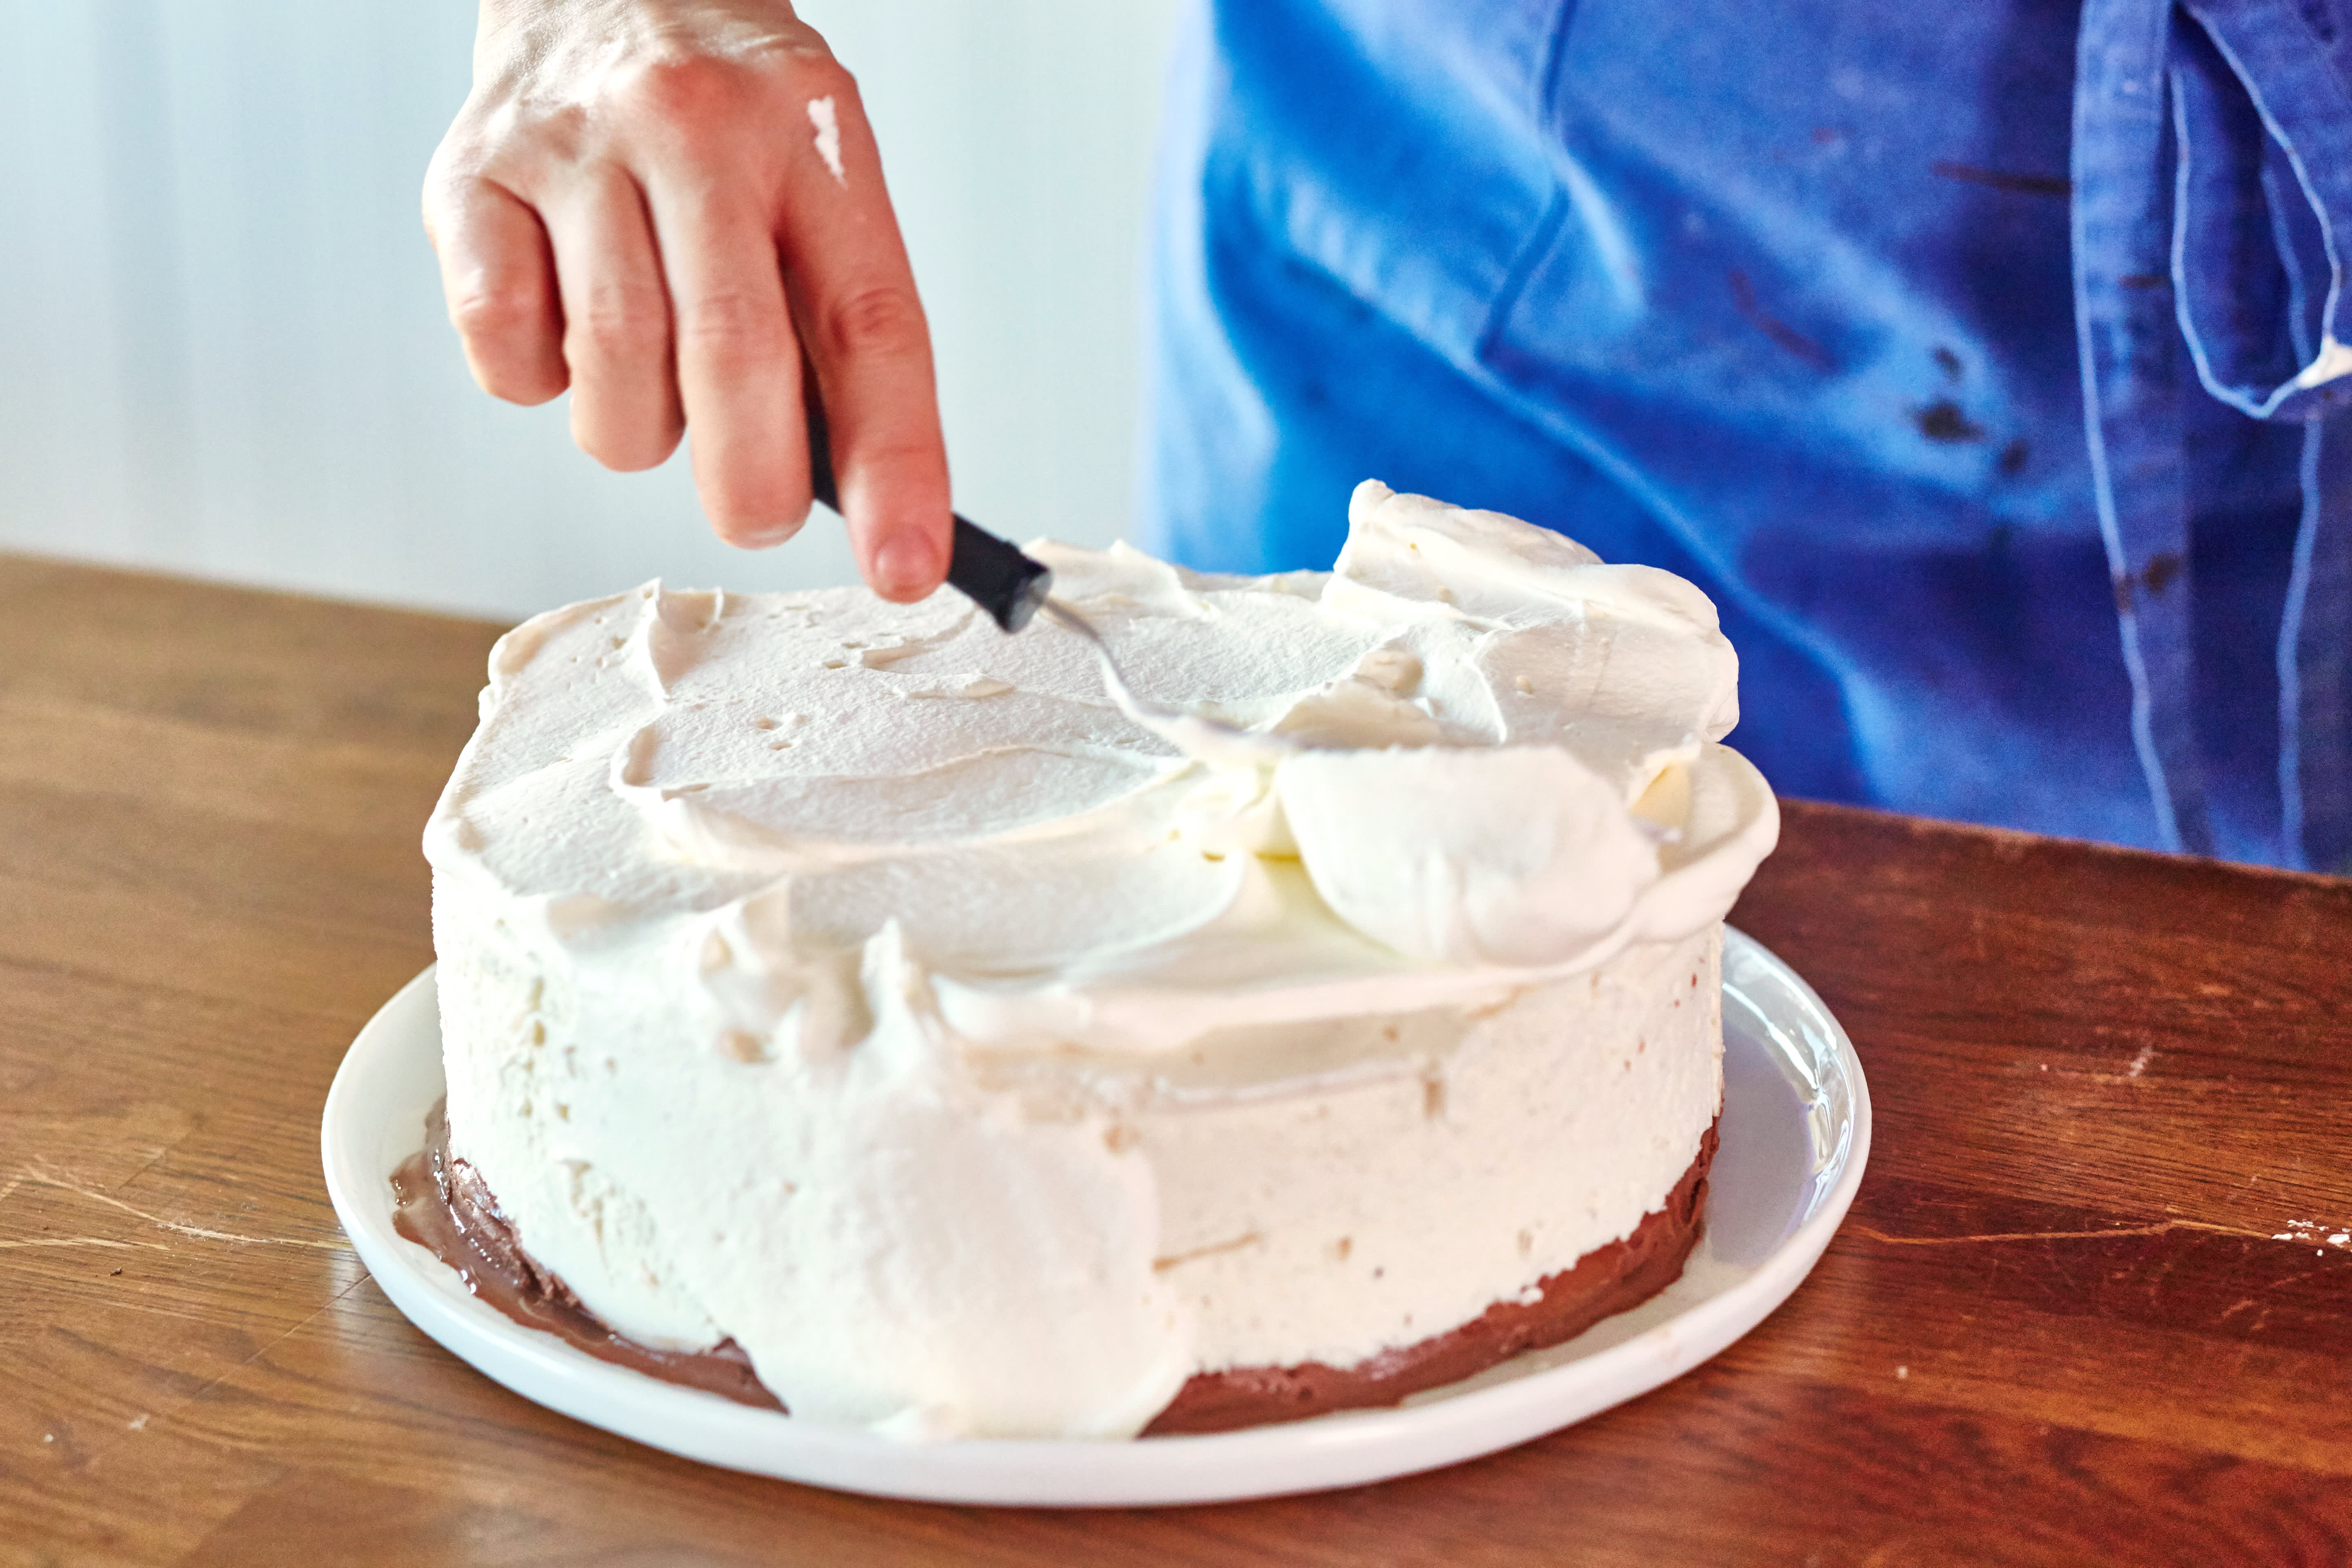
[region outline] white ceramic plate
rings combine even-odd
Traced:
[[[523,1396],[584,1422],[693,1459],[817,1485],[908,1499],[1004,1505],[1126,1506],[1226,1500],[1360,1484],[1480,1457],[1571,1424],[1661,1385],[1719,1352],[1770,1313],[1804,1279],[1845,1214],[1864,1169],[1871,1117],[1863,1070],[1843,1031],[1804,982],[1757,942],[1730,931],[1724,953],[1726,1090],[1704,1239],[1676,1285],[1572,1341],[1388,1408],[1213,1435],[1121,1442],[1007,1440],[903,1441],[758,1410],[596,1361],[551,1335],[521,1327],[472,1296],[446,1265],[394,1233],[389,1173],[421,1144],[425,1113],[444,1090],[435,989],[430,969],[396,994],[358,1036],[336,1076],[325,1110],[321,1146],[328,1186],[341,1222],[378,1283],[413,1323],[466,1362]]]

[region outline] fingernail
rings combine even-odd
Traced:
[[[909,593],[929,585],[936,572],[935,553],[929,541],[920,533],[907,532],[886,541],[877,551],[875,564],[877,587],[887,593]]]
[[[768,549],[786,542],[799,532],[803,525],[798,522],[788,522],[781,524],[739,531],[734,541],[742,548],[755,550]]]

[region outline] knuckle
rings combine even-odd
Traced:
[[[944,493],[945,474],[941,450],[936,442],[926,442],[900,436],[878,439],[870,437],[859,444],[856,456],[859,468],[889,476],[899,484],[915,481],[928,486],[935,481]]]
[[[459,127],[453,127],[437,145],[427,165],[423,192],[424,205],[428,216],[438,212],[454,212],[461,203],[465,193],[481,174],[488,160],[478,140]]]
[[[534,174],[583,161],[595,141],[595,116],[588,103],[505,95],[487,100],[478,91],[462,109],[428,164],[427,182],[460,193],[480,180],[529,181]]]
[[[458,208],[457,199],[447,182],[436,177],[438,171],[430,171],[421,194],[420,213],[428,239],[437,251],[444,242],[445,232],[453,226]]]
[[[857,289],[829,302],[822,314],[829,348],[844,356],[898,356],[921,353],[929,341],[920,303],[911,289],[893,285]]]
[[[634,71],[624,90],[625,101],[672,127],[688,132],[724,126],[735,120],[746,90],[746,72],[732,60],[698,53],[665,56],[644,63]]]
[[[781,358],[791,346],[781,301],[745,292],[715,292],[694,300],[680,315],[677,328],[680,351],[727,363],[747,363]]]
[[[803,25],[786,28],[730,58],[740,64],[744,79],[771,93],[788,92],[796,99],[852,87],[852,78],[822,37]]]
[[[421,191],[420,209],[426,233],[436,248],[450,241],[463,241],[469,216],[478,211],[488,197],[482,176],[473,171],[446,166],[437,153],[435,164],[429,168]]]
[[[627,360],[657,356],[667,349],[669,335],[667,303],[656,289],[625,284],[604,284],[590,289],[566,319],[566,354],[610,360]]]
[[[781,46],[740,56],[676,55],[648,60],[634,68],[615,89],[622,121],[633,136],[694,168],[733,170],[749,156],[756,162],[768,139],[767,126],[799,123],[806,101],[831,95],[848,109],[856,103],[855,80],[825,52]]]
[[[793,85],[795,91],[813,96],[833,96],[844,109],[857,105],[858,89],[855,75],[831,54],[802,56],[793,62]]]
[[[537,174],[589,161],[600,140],[595,116],[588,105],[577,101],[538,104],[504,103],[487,112],[475,131],[475,162],[482,174],[526,181]]]
[[[687,329],[698,336],[739,337],[780,326],[782,319],[781,301],[744,289],[715,289],[693,300],[685,313]]]

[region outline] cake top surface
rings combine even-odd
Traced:
[[[1608,563],[1556,532],[1366,484],[1351,500],[1349,538],[1333,571],[1249,578],[1190,574],[1132,550],[1034,545],[1064,599],[1098,626],[1141,698],[1244,726],[1244,746],[1186,752],[1182,726],[1150,725],[1120,710],[1084,639],[1045,623],[1010,637],[956,594],[896,607],[857,589],[750,596],[646,587],[533,617],[495,649],[481,724],[427,829],[427,856],[452,885],[493,889],[547,940],[578,947],[686,942],[694,984],[759,1026],[805,1000],[798,1027],[858,1030],[860,956],[880,945],[916,973],[950,1031],[974,1046],[1156,1052],[1222,1026],[1426,1005],[1600,963],[1631,941],[1679,939],[1722,917],[1778,831],[1769,789],[1720,739],[1737,721],[1737,661],[1706,595],[1671,573]]]

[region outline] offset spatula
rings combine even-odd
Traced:
[[[946,582],[971,599],[1007,633],[1018,633],[1039,615],[1091,643],[1111,697],[1124,713],[1196,756],[1252,763],[1282,748],[1281,743],[1223,720],[1136,697],[1103,637],[1084,616],[1051,595],[1053,572],[1009,542],[989,532],[958,514],[952,514],[952,545]],[[842,510],[829,447],[829,429],[813,382],[804,388],[813,498],[839,513]]]
[[[1041,607],[1053,604],[1049,596],[1053,580],[1050,569],[1028,556],[1011,542],[986,531],[960,515],[954,515],[951,552],[946,582],[971,598],[1007,633],[1022,631]],[[813,497],[838,513],[842,509],[829,447],[829,431],[822,407],[812,386],[804,390]],[[1081,621],[1074,628],[1100,644],[1093,630]],[[1055,604],[1065,625],[1076,618]]]

